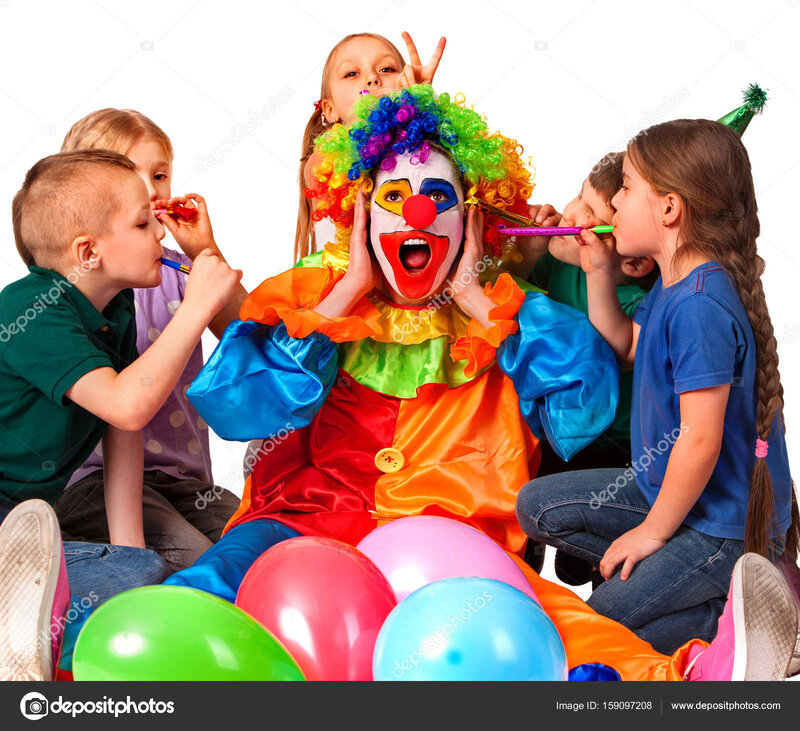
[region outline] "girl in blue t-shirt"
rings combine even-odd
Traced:
[[[711,640],[716,634],[736,562],[744,552],[755,552],[776,562],[783,552],[796,562],[799,522],[784,440],[783,403],[775,339],[761,284],[764,263],[756,248],[759,224],[749,158],[738,135],[727,126],[707,120],[679,120],[650,127],[630,142],[623,166],[623,185],[612,200],[616,251],[627,256],[653,256],[663,274],[630,318],[619,307],[614,280],[614,239],[603,241],[588,230],[581,233],[581,266],[586,271],[590,320],[614,350],[622,370],[635,368],[631,425],[632,463],[621,468],[578,471],[536,479],[522,489],[517,504],[518,518],[529,536],[592,562],[605,580],[588,599],[593,609],[628,626],[662,652],[671,652],[693,637]]]

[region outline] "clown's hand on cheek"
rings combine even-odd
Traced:
[[[365,198],[363,191],[359,190],[354,210],[354,220],[349,245],[349,259],[347,271],[327,296],[313,311],[326,317],[343,317],[349,314],[356,302],[378,285],[380,278],[380,269],[370,255],[367,228],[367,218]]]
[[[452,279],[454,291],[454,301],[464,313],[477,320],[485,327],[490,328],[492,324],[488,317],[488,313],[495,305],[484,293],[479,281],[479,272],[477,266],[483,256],[483,237],[484,215],[472,207],[467,214],[464,249],[455,274]]]
[[[350,285],[363,296],[376,287],[380,280],[380,269],[370,253],[370,248],[368,240],[366,202],[363,190],[359,190],[354,210],[354,220],[349,245],[349,261],[347,270],[343,280],[347,280]]]

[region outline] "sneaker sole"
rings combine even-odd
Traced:
[[[53,680],[53,669],[50,627],[53,601],[61,562],[61,538],[57,519],[51,507],[41,500],[31,500],[23,503],[10,512],[0,527],[0,680]]]
[[[736,600],[733,606],[734,637],[746,639],[737,643],[731,680],[762,681],[785,680],[797,639],[798,616],[792,593],[781,572],[768,560],[757,554],[745,554],[735,567],[732,579],[732,592]]]
[[[800,618],[800,571],[796,563],[784,553],[777,564],[788,584],[791,590]],[[798,634],[793,657],[787,672],[787,677],[793,677],[800,674],[800,627],[798,627]]]

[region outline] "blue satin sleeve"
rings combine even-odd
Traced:
[[[220,437],[230,440],[243,440],[266,438],[292,426],[297,429],[307,426],[322,406],[334,382],[338,368],[337,345],[321,333],[314,332],[302,339],[289,336],[283,323],[273,326],[267,326],[256,322],[235,320],[228,325],[218,345],[187,391],[187,396],[199,414]]]
[[[554,301],[539,293],[528,293],[517,315],[519,331],[505,338],[497,352],[497,364],[513,381],[520,403],[521,413],[534,434],[540,438],[546,437],[557,454],[564,460],[568,460],[604,432],[614,420],[619,397],[619,369],[613,352],[582,312]]]

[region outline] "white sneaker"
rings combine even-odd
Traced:
[[[50,505],[41,500],[35,499],[18,504],[6,517],[0,526],[0,680],[53,680],[54,667],[51,636],[53,605],[62,562],[62,544],[58,521]]]
[[[738,680],[784,680],[792,665],[792,655],[796,647],[798,624],[798,609],[790,589],[781,572],[765,558],[757,554],[747,553],[738,560],[733,571],[727,603],[718,623],[717,635],[708,647],[696,657],[686,674],[689,680],[719,681]]]
[[[796,604],[800,611],[800,569],[797,564],[793,561],[784,553],[777,563],[778,568],[780,569],[790,588]],[[787,677],[791,677],[800,674],[800,628],[799,628],[795,647],[792,658],[787,673]]]
[[[794,651],[787,673],[787,677],[791,677],[800,674],[800,630],[798,634]]]

